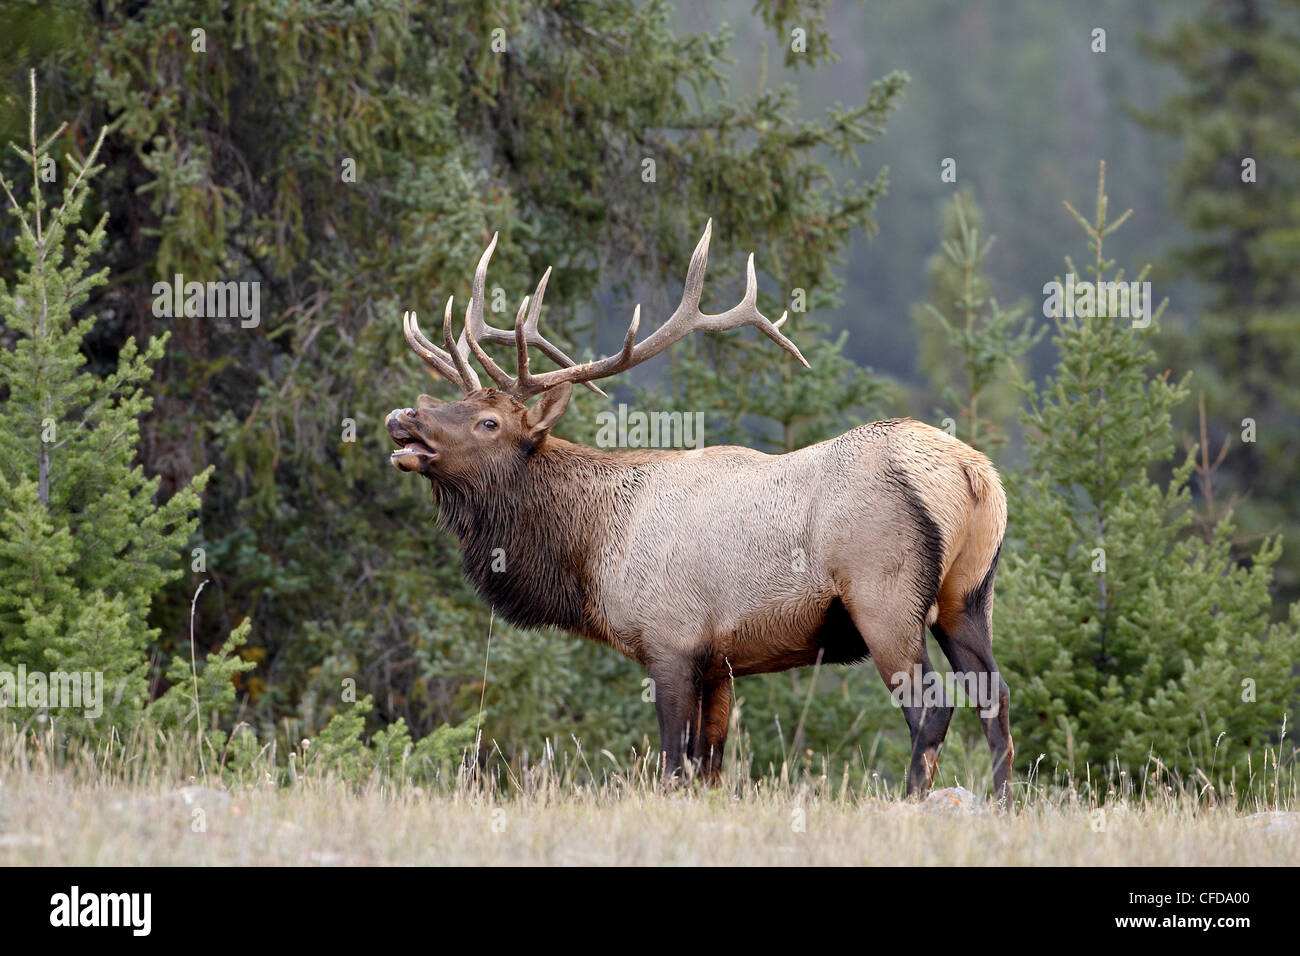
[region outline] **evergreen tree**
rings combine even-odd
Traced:
[[[127,339],[111,372],[102,378],[86,371],[81,344],[97,321],[92,313],[77,314],[94,288],[106,282],[106,270],[91,271],[90,261],[105,241],[105,215],[89,231],[79,228],[104,134],[82,162],[69,156],[71,178],[57,207],[46,204],[41,185],[63,175],[48,152],[52,137],[37,141],[35,77],[32,73],[29,147],[14,147],[32,171],[32,193],[22,204],[7,179],[0,180],[18,225],[17,252],[22,264],[11,286],[0,276],[0,330],[6,344],[0,351],[0,671],[49,674],[57,672],[101,675],[104,710],[97,725],[81,720],[90,707],[49,708],[74,727],[113,725],[125,734],[149,703],[149,650],[158,633],[147,621],[154,598],[164,585],[180,576],[207,471],[160,504],[157,478],[146,479],[138,462],[139,418],[152,404],[143,390],[165,348],[166,335],[151,338],[142,351]],[[207,677],[208,696],[232,698],[229,664],[222,663]],[[243,640],[244,627],[226,647],[230,650]]]
[[[696,338],[678,344],[681,354],[673,358],[670,381],[660,388],[640,392],[641,406],[705,413],[707,445],[738,444],[780,454],[831,438],[854,426],[878,417],[888,398],[888,385],[869,369],[860,368],[844,354],[848,332],[828,340],[825,327],[814,321],[792,321],[782,329],[797,340],[811,368],[804,368],[773,351],[770,341],[755,338]]]
[[[1177,137],[1185,152],[1173,176],[1173,206],[1192,231],[1192,241],[1172,255],[1170,271],[1193,276],[1208,288],[1208,306],[1162,347],[1163,358],[1177,365],[1198,367],[1198,389],[1205,391],[1210,442],[1218,449],[1226,439],[1230,447],[1217,476],[1224,480],[1223,496],[1240,500],[1238,516],[1247,539],[1283,532],[1288,546],[1277,569],[1281,595],[1289,600],[1300,596],[1300,538],[1292,537],[1300,522],[1300,464],[1293,452],[1294,436],[1300,428],[1300,226],[1300,124],[1297,120],[1297,79],[1300,75],[1300,4],[1293,0],[1216,0],[1160,38],[1146,38],[1146,48],[1159,60],[1177,68],[1186,86],[1157,110],[1137,113],[1143,124]],[[1180,424],[1193,433],[1196,424],[1189,413]]]
[[[1190,533],[1188,480],[1192,457],[1176,467],[1164,488],[1150,475],[1170,465],[1173,450],[1171,413],[1186,396],[1186,385],[1152,373],[1151,339],[1161,307],[1148,329],[1108,313],[1108,298],[1096,295],[1094,308],[1081,296],[1072,317],[1056,315],[1057,366],[1042,388],[1030,388],[1023,423],[1028,439],[1028,468],[1011,483],[1010,531],[994,609],[998,660],[1013,691],[1012,719],[1022,771],[1040,755],[1079,782],[1115,762],[1136,781],[1153,755],[1171,773],[1217,773],[1212,782],[1221,793],[1248,786],[1250,766],[1258,772],[1295,699],[1294,663],[1300,653],[1300,604],[1286,623],[1269,624],[1271,568],[1280,551],[1276,539],[1263,544],[1247,569],[1230,555],[1226,519],[1209,542]],[[1094,259],[1082,276],[1068,257],[1066,267],[1081,282],[1124,279],[1104,255],[1104,242],[1129,214],[1110,221],[1102,166],[1095,215],[1089,221],[1067,206],[1086,232]]]
[[[952,420],[952,433],[974,447],[990,453],[1006,442],[1005,426],[1019,404],[1015,383],[1020,378],[1023,356],[1045,335],[1046,327],[1035,330],[1032,316],[1026,318],[1023,306],[1004,310],[990,292],[985,263],[996,237],[981,240],[982,214],[969,189],[957,192],[941,211],[941,250],[926,263],[932,284],[931,299],[912,312],[921,335],[921,366],[935,385],[935,393],[944,406],[935,410],[940,420]]]
[[[736,95],[725,86],[729,33],[679,33],[669,3],[509,0],[493,5],[304,2],[229,6],[202,0],[156,0],[146,4],[68,5],[67,44],[41,61],[53,95],[76,105],[80,123],[112,122],[99,200],[112,213],[104,253],[112,272],[87,305],[105,317],[86,343],[96,369],[111,366],[130,335],[172,329],[177,343],[159,363],[155,407],[143,420],[145,470],[178,489],[212,463],[201,524],[210,577],[198,644],[214,648],[245,614],[258,623],[248,655],[259,667],[240,679],[258,733],[309,737],[350,704],[339,696],[344,679],[375,699],[370,728],[402,718],[416,737],[477,711],[489,614],[462,582],[454,542],[435,528],[427,490],[396,477],[386,463],[385,411],[435,389],[401,339],[398,315],[464,293],[488,236],[503,233],[489,276],[489,322],[504,324],[547,266],[554,266],[542,324],[574,356],[598,351],[626,327],[625,287],[599,288],[605,277],[680,287],[686,259],[706,216],[715,224],[709,287],[722,293],[751,249],[764,270],[780,262],[810,294],[829,285],[834,258],[869,221],[884,175],[839,184],[816,159],[825,154],[846,165],[882,129],[905,84],[901,73],[882,77],[853,105],[806,116],[790,86]],[[578,732],[620,726],[630,704],[646,716],[619,744],[654,731],[653,709],[641,705],[636,666],[579,644],[570,674],[543,667],[527,692],[488,683],[488,716],[523,736],[498,738],[504,752],[540,746],[532,725]],[[159,319],[148,310],[151,283],[179,272],[196,281],[259,281],[262,322],[254,329],[194,318]],[[756,12],[767,26],[806,25],[809,46],[793,61],[813,68],[831,59],[817,3],[762,2]],[[165,655],[185,649],[192,583],[177,580],[152,614]],[[568,638],[502,631],[492,655],[534,642],[537,661]],[[560,432],[580,440],[597,404],[579,394]],[[513,664],[501,673],[523,682],[527,671]],[[608,321],[589,302],[603,291]],[[572,706],[571,686],[591,696]]]

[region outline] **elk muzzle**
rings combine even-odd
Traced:
[[[407,408],[392,410],[386,418],[386,427],[391,437],[400,447],[392,453],[390,460],[394,467],[405,472],[423,472],[427,466],[438,458],[438,449],[419,433],[415,409]]]

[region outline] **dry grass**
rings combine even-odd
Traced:
[[[292,787],[195,781],[175,771],[187,762],[165,742],[130,753],[59,754],[35,741],[0,733],[0,865],[405,865],[743,865],[1056,864],[1079,865],[1288,865],[1300,857],[1300,816],[1294,781],[1243,808],[1217,805],[1211,793],[1189,794],[1156,783],[1142,797],[1111,793],[1083,800],[1075,787],[1021,782],[1015,811],[1001,815],[984,806],[945,811],[901,801],[876,779],[731,780],[721,789],[661,793],[643,770],[603,774],[599,784],[554,764],[483,778],[461,771],[435,787],[347,786],[337,781],[301,778]]]
[[[25,777],[8,781],[3,794],[4,831],[0,836],[0,865],[351,865],[717,865],[928,865],[1292,865],[1300,855],[1300,826],[1267,825],[1230,811],[1151,806],[1112,810],[1099,833],[1088,811],[1042,806],[1004,816],[938,816],[897,800],[802,800],[797,793],[732,799],[722,794],[572,793],[557,801],[527,798],[500,803],[454,796],[357,794],[344,788],[313,786],[291,791],[266,789],[235,793],[228,807],[207,809],[204,832],[194,832],[192,811],[175,795]],[[807,815],[802,833],[793,824],[799,809]]]

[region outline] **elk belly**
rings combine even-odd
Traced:
[[[786,607],[744,622],[727,635],[715,640],[714,645],[722,652],[724,677],[727,663],[735,675],[768,673],[817,664],[854,664],[869,657],[866,644],[840,599],[835,597]]]

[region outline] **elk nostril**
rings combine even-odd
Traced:
[[[404,436],[410,436],[414,422],[409,416],[409,409],[398,409],[391,410],[385,420],[385,426],[390,435],[396,440],[400,440]]]

